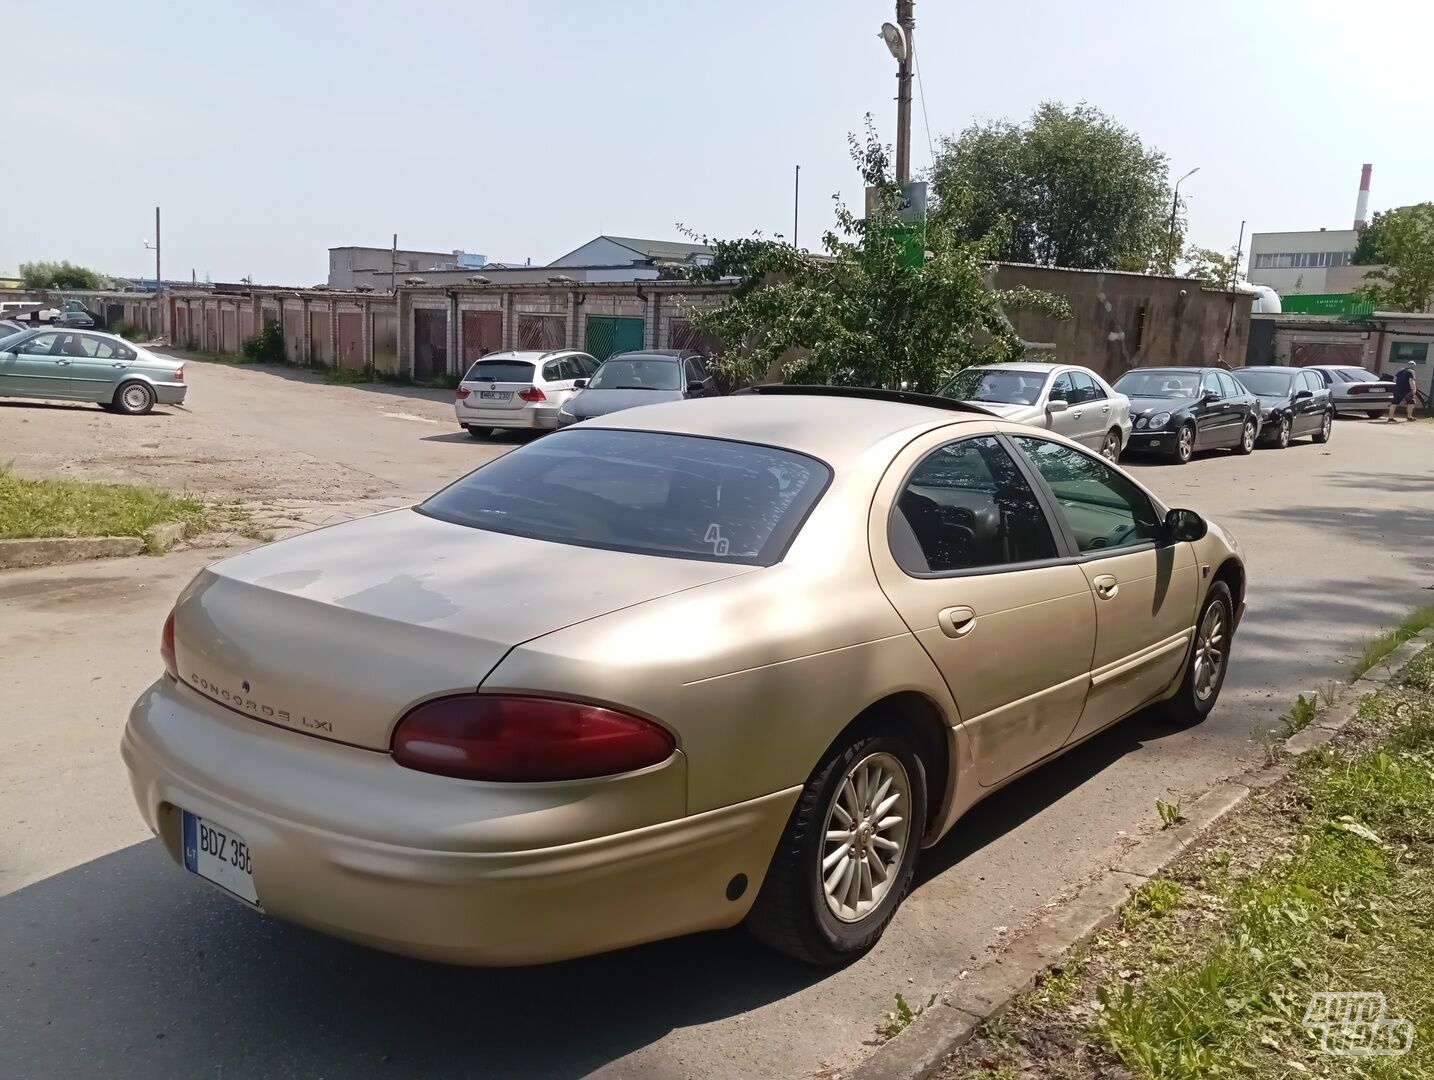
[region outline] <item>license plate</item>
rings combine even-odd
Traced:
[[[512,391],[498,391],[488,390],[479,392],[480,399],[484,400],[505,401],[509,401],[512,396]]]
[[[257,904],[257,893],[253,882],[250,852],[244,839],[232,830],[183,810],[183,855],[186,869],[214,883],[250,903]]]

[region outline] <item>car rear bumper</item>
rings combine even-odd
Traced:
[[[492,409],[470,408],[456,402],[455,413],[460,426],[474,426],[513,429],[526,429],[551,430],[558,426],[558,405],[530,407],[519,409]]]
[[[1362,411],[1388,408],[1394,401],[1393,393],[1371,393],[1357,396],[1344,396],[1334,399],[1334,404],[1337,409],[1347,411]]]
[[[268,914],[372,947],[441,962],[496,966],[547,962],[737,923],[751,905],[799,790],[795,788],[699,815],[685,816],[686,761],[680,752],[658,767],[601,781],[543,785],[483,784],[424,774],[398,766],[387,754],[328,742],[244,717],[165,677],[143,694],[132,710],[120,747],[141,813],[176,863],[182,864],[182,809],[234,830],[249,846],[259,907]],[[740,873],[748,882],[736,900],[728,899],[729,886]]]
[[[153,383],[157,404],[176,405],[183,404],[187,394],[188,386],[184,383]]]

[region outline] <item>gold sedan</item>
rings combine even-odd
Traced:
[[[166,673],[135,704],[121,745],[141,813],[177,863],[257,910],[382,949],[444,961],[491,965],[545,962],[743,922],[774,947],[813,963],[842,964],[875,944],[910,885],[919,849],[935,843],[982,797],[1137,710],[1157,703],[1173,724],[1201,721],[1216,704],[1244,600],[1245,574],[1236,542],[1189,510],[1169,510],[1124,472],[1072,442],[951,402],[870,391],[764,387],[760,393],[625,410],[518,448],[415,506],[299,536],[216,563],[185,588],[163,632]]]

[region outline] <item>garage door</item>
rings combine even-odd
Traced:
[[[616,353],[638,350],[643,347],[644,329],[644,320],[636,317],[590,316],[587,320],[586,351],[600,361]]]

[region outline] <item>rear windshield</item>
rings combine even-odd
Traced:
[[[674,359],[612,359],[603,363],[589,383],[590,389],[619,389],[678,390],[682,388],[680,368]]]
[[[1197,395],[1200,383],[1200,372],[1164,371],[1158,370],[1144,371],[1134,370],[1124,374],[1114,383],[1114,390],[1131,397],[1178,399]]]
[[[1234,376],[1245,388],[1256,395],[1271,396],[1281,396],[1289,394],[1294,373],[1259,371],[1237,371]]]
[[[963,401],[1035,405],[1049,374],[1045,371],[1031,371],[1025,372],[1007,369],[968,368],[958,373],[940,392],[940,396]]]
[[[650,432],[575,428],[526,444],[471,473],[416,507],[421,513],[469,527],[573,545],[675,557],[765,566],[778,562],[830,479],[830,470],[818,460],[787,450],[724,440]]]
[[[465,377],[465,381],[480,380],[490,380],[502,382],[522,382],[529,383],[533,380],[534,364],[526,362],[510,360],[490,360],[484,359],[474,363]]]
[[[1364,369],[1356,368],[1342,368],[1336,370],[1336,374],[1342,377],[1345,381],[1354,382],[1375,382],[1380,381],[1379,377]]]

